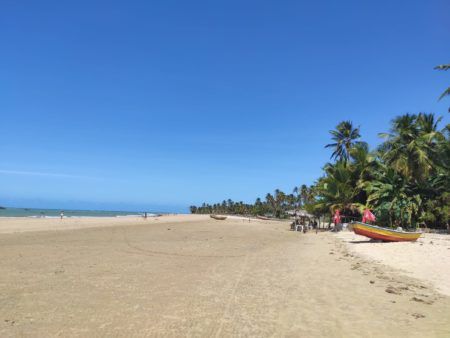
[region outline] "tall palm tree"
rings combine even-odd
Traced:
[[[325,146],[327,148],[334,148],[331,158],[336,160],[343,161],[348,161],[350,157],[350,152],[351,148],[358,144],[362,144],[363,142],[357,140],[361,137],[359,128],[354,127],[351,121],[342,121],[336,126],[336,130],[331,130],[330,133],[334,142]]]
[[[295,198],[294,194],[290,194],[286,196],[286,200],[287,206],[291,209],[295,209],[296,207],[296,196]]]
[[[308,202],[309,192],[308,187],[304,184],[300,187],[300,191],[301,205],[303,208]]]
[[[293,194],[295,197],[295,204],[294,208],[297,209],[299,206],[300,201],[299,200],[299,189],[296,185],[293,190]]]
[[[285,193],[278,189],[276,189],[275,192],[275,198],[276,212],[275,210],[276,217],[280,217],[285,203],[286,201],[286,197]]]
[[[275,215],[277,210],[276,205],[275,199],[272,194],[268,193],[267,193],[265,198],[266,200],[267,205],[270,206],[271,210],[272,210],[272,214]]]

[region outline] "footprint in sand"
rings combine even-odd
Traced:
[[[423,303],[428,305],[432,305],[434,302],[431,300],[425,300],[421,298],[415,296],[410,299],[412,301]]]
[[[385,290],[385,292],[398,295],[402,295],[401,294],[400,290],[399,290],[396,288],[392,286],[388,286]]]
[[[387,280],[390,278],[384,275],[378,275],[375,277],[379,279]]]
[[[359,263],[357,263],[353,265],[352,266],[351,270],[360,269],[361,268],[361,264]]]
[[[418,313],[413,313],[412,316],[417,319],[424,318],[425,318],[425,315]]]

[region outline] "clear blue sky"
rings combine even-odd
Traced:
[[[449,99],[437,102],[438,95],[450,85],[450,74],[433,70],[434,65],[450,62],[450,3],[446,1],[155,1],[6,1],[0,3],[0,153],[0,205],[66,208],[165,209],[181,210],[191,204],[220,201],[229,198],[251,202],[276,188],[290,192],[294,185],[309,184],[321,175],[321,168],[330,156],[328,132],[341,120],[348,119],[361,126],[363,138],[374,146],[379,141],[376,133],[388,130],[389,121],[396,115],[408,112],[435,112],[448,118]]]

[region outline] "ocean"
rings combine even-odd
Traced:
[[[141,216],[145,213],[141,212],[119,211],[89,210],[72,210],[50,209],[21,208],[8,208],[10,207],[3,208],[3,206],[0,210],[0,217],[43,217],[50,218],[59,217],[62,210],[64,213],[64,217],[118,217],[137,216]],[[148,217],[156,214],[151,213],[147,213]]]

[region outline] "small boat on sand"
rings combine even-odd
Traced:
[[[351,225],[355,234],[362,235],[372,239],[380,240],[390,242],[411,241],[415,241],[421,236],[421,232],[409,232],[385,228],[360,222],[352,222]]]
[[[210,217],[217,220],[226,220],[227,216],[223,216],[215,215],[211,214]]]
[[[266,220],[270,220],[270,218],[268,217],[257,215],[256,217],[257,219]]]

